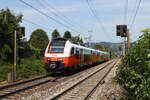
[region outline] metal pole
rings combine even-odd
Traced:
[[[127,33],[127,39],[128,47],[128,51],[129,51],[131,46],[130,43],[130,33],[128,28]]]
[[[124,55],[124,41],[122,37],[122,55]]]
[[[14,36],[14,60],[13,73],[13,77],[14,79],[12,80],[16,81],[16,65],[17,65],[16,61],[17,59],[16,48],[17,44],[16,46],[16,38],[17,40],[16,35],[16,31],[15,29]]]
[[[92,30],[88,30],[89,34],[88,40],[89,42],[89,47],[91,47],[92,37],[92,35],[91,35],[93,31]]]

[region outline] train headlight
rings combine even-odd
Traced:
[[[48,57],[47,61],[51,61],[50,57],[49,59]]]
[[[58,58],[58,61],[63,61],[63,58]]]

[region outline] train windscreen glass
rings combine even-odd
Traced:
[[[51,44],[51,46],[49,50],[49,53],[63,53],[64,52],[64,48],[66,41],[64,40],[53,40]]]
[[[51,46],[63,46],[64,48],[66,41],[62,40],[53,40],[51,44]]]

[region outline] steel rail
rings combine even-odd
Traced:
[[[117,63],[118,62],[117,60],[107,72],[99,81],[95,86],[86,96],[83,100],[88,100],[89,97],[96,91],[97,87],[101,85],[104,79],[105,79],[112,69],[113,67],[114,69],[114,67]]]
[[[16,83],[3,86],[0,87],[0,99],[14,94],[18,93],[31,88],[37,86],[50,82],[53,82],[57,80],[57,78],[55,79],[49,79],[52,78],[47,76],[49,75],[45,75],[43,76],[42,76],[35,78],[19,82]]]
[[[105,68],[109,65],[113,63],[115,61],[111,61],[113,62],[110,62],[101,68],[97,70],[83,79],[76,83],[71,86],[60,93],[58,93],[58,94],[53,96],[47,99],[52,100],[56,100],[71,90],[77,86],[82,83],[86,80],[100,71]]]

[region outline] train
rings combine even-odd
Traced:
[[[70,70],[71,70],[82,67],[87,65],[91,65],[96,63],[104,61],[108,61],[109,59],[109,53],[107,52],[102,51],[90,48],[80,45],[74,43],[69,40],[68,40],[64,38],[56,38],[51,41],[46,48],[44,56],[44,60],[45,68],[48,72],[64,72]]]

